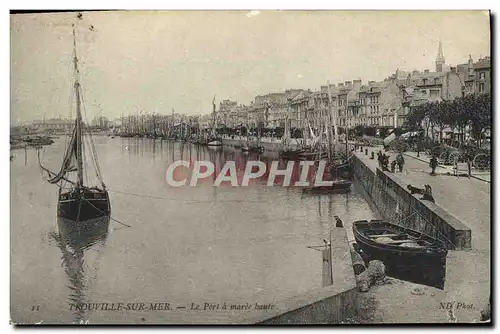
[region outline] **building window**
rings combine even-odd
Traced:
[[[479,92],[481,93],[485,91],[485,87],[484,83],[480,83],[479,86]]]
[[[480,72],[479,75],[480,79],[485,79],[486,74],[485,76],[486,73],[484,72]]]

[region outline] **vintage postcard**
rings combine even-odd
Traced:
[[[12,324],[145,324],[294,324],[491,323],[491,147],[492,135],[490,13],[486,11],[106,11],[10,13],[10,315]]]

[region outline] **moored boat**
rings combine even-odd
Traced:
[[[304,153],[305,152],[303,149],[299,149],[285,148],[286,149],[282,149],[279,153],[279,157],[286,160],[296,160],[300,154]]]
[[[400,279],[420,284],[424,284],[441,289],[444,289],[446,269],[446,263],[447,249],[445,243],[438,239],[420,232],[381,220],[360,220],[353,222],[353,231],[355,239],[361,250],[368,256],[369,260],[379,260],[383,262],[386,267],[386,271],[387,275]]]
[[[351,191],[351,182],[347,180],[339,179],[334,179],[332,184],[327,186],[314,186],[304,187],[303,190],[304,192],[313,193],[347,193]]]
[[[344,163],[337,164],[333,164],[330,169],[331,169],[332,174],[338,175],[341,178],[347,180],[351,180],[354,174],[354,172],[353,168],[348,162],[344,162]]]
[[[328,158],[328,154],[327,152],[311,151],[305,151],[298,153],[295,157],[295,159],[299,160],[303,160],[324,159]]]
[[[218,146],[222,146],[222,142],[219,140],[213,140],[209,142],[205,145],[209,146],[213,146],[211,147]]]
[[[68,142],[61,166],[59,172],[55,173],[46,168],[41,164],[39,154],[38,157],[40,166],[48,175],[47,181],[51,184],[57,184],[59,187],[58,204],[58,217],[69,220],[79,222],[110,215],[111,207],[108,192],[102,179],[101,172],[99,167],[97,154],[91,132],[87,129],[82,119],[82,88],[79,81],[79,77],[78,60],[76,50],[76,34],[73,28],[73,40],[74,53],[73,57],[75,76],[74,91],[76,98],[76,117],[70,140]],[[99,185],[89,184],[89,169],[84,168],[84,156],[85,152],[91,155],[90,159],[94,165],[95,174],[100,183]],[[87,183],[84,183],[84,175],[87,175]],[[83,137],[84,130],[87,130],[87,136]],[[76,177],[71,173],[76,172]]]
[[[252,145],[244,145],[240,147],[243,152],[249,152],[260,153],[264,152],[264,147],[260,146]]]

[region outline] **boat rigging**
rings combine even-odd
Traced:
[[[56,173],[43,166],[38,155],[38,158],[41,169],[48,174],[48,183],[59,185],[58,206],[58,216],[72,221],[81,222],[96,218],[110,215],[111,210],[109,196],[102,175],[99,165],[98,158],[93,138],[90,130],[85,137],[83,131],[87,129],[82,119],[82,109],[85,110],[83,103],[83,92],[79,78],[80,74],[79,70],[76,43],[76,30],[73,24],[73,54],[74,82],[73,86],[76,99],[76,115],[74,125],[68,145],[67,145],[60,170]],[[97,184],[92,184],[89,178],[89,168],[86,167],[89,156],[97,179]],[[76,172],[76,180],[73,173]],[[88,152],[84,149],[88,147]]]

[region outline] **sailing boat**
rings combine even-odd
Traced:
[[[251,142],[249,135],[250,133],[249,129],[249,125],[248,118],[249,120],[248,114],[248,110],[247,113],[247,126],[246,124],[247,132],[247,140],[245,144],[241,146],[241,150],[244,152],[251,152],[262,153],[265,149],[260,145],[261,141],[261,129],[260,124],[258,124],[257,135],[257,143],[255,144]]]
[[[48,183],[59,185],[58,208],[58,217],[77,222],[88,221],[100,217],[109,216],[111,210],[108,192],[102,179],[92,136],[89,130],[87,139],[83,135],[84,125],[82,121],[82,91],[79,79],[78,59],[76,49],[76,35],[74,25],[73,27],[73,52],[74,76],[75,80],[74,85],[74,90],[76,98],[76,117],[74,126],[69,143],[66,149],[61,168],[59,172],[55,173],[41,165],[39,154],[38,157],[40,166],[49,176]],[[84,139],[88,140],[96,175],[100,182],[100,186],[90,186],[84,184]],[[71,172],[76,172],[76,180],[71,180]]]
[[[212,104],[213,106],[213,119],[212,128],[211,137],[208,141],[207,146],[218,147],[218,146],[222,146],[222,142],[218,137],[217,139],[216,130],[216,111],[215,98],[215,94],[214,97]]]
[[[291,136],[290,131],[291,125],[290,123],[291,119],[290,115],[291,103],[291,98],[287,98],[287,112],[285,116],[284,133],[281,139],[281,147],[279,152],[280,158],[287,160],[293,160],[299,156],[300,154],[306,151],[291,144]]]
[[[315,186],[307,187],[303,189],[306,192],[326,192],[345,193],[351,191],[351,181],[339,175],[339,166],[336,161],[335,150],[335,146],[337,143],[337,130],[335,117],[333,113],[332,104],[333,106],[330,90],[329,93],[329,110],[330,112],[325,119],[326,127],[326,138],[327,156],[326,161],[327,171],[320,177],[326,181],[332,181],[332,185],[320,186]],[[319,145],[319,152],[317,152],[317,161],[324,160],[321,150],[323,145]],[[314,174],[318,173],[318,168],[314,164],[313,169]],[[331,122],[333,122],[333,127],[336,134],[332,133],[332,127]],[[330,88],[329,82],[327,87]]]

